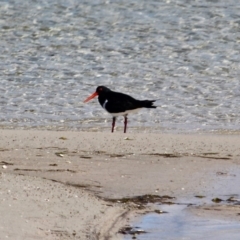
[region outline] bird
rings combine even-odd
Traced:
[[[124,133],[126,133],[127,127],[128,114],[136,112],[142,108],[154,108],[158,107],[153,105],[156,100],[138,100],[126,94],[119,92],[115,92],[104,86],[98,86],[95,92],[83,101],[85,103],[98,96],[98,100],[100,104],[106,111],[112,115],[112,127],[111,131],[113,134],[115,125],[116,119],[119,116],[124,116]]]

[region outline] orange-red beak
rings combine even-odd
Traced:
[[[94,93],[86,99],[84,100],[84,104],[85,103],[89,101],[95,97],[98,96],[98,93],[96,92]]]

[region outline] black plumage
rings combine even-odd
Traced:
[[[112,133],[114,130],[115,123],[117,115],[118,116],[124,116],[125,119],[124,124],[124,133],[126,132],[127,124],[127,115],[132,112],[133,112],[142,108],[155,108],[157,107],[153,105],[156,100],[138,100],[126,94],[118,92],[111,91],[110,89],[104,86],[98,86],[95,93],[89,97],[83,102],[86,102],[97,96],[100,104],[103,108],[113,116],[112,129]]]

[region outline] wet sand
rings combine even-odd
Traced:
[[[129,133],[125,134],[116,132],[114,134],[103,132],[65,132],[22,130],[1,130],[0,158],[0,196],[0,213],[2,217],[0,221],[0,239],[19,239],[121,239],[122,235],[118,233],[119,229],[128,224],[139,211],[132,203],[121,203],[120,199],[144,195],[154,196],[155,195],[173,197],[175,202],[179,199],[192,199],[196,196],[204,196],[209,199],[235,196],[237,199],[240,195],[239,183],[240,177],[240,160],[239,135],[175,134],[153,134]],[[211,209],[203,211],[201,206],[192,208],[192,212],[199,214],[208,214],[212,217],[220,218],[224,217],[239,220],[240,205],[232,206],[233,202],[222,201],[218,203],[206,204],[204,209]],[[117,199],[120,201],[110,201],[110,199]],[[220,207],[220,211],[213,210]]]

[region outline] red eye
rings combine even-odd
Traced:
[[[102,88],[99,88],[99,91],[102,91]]]

